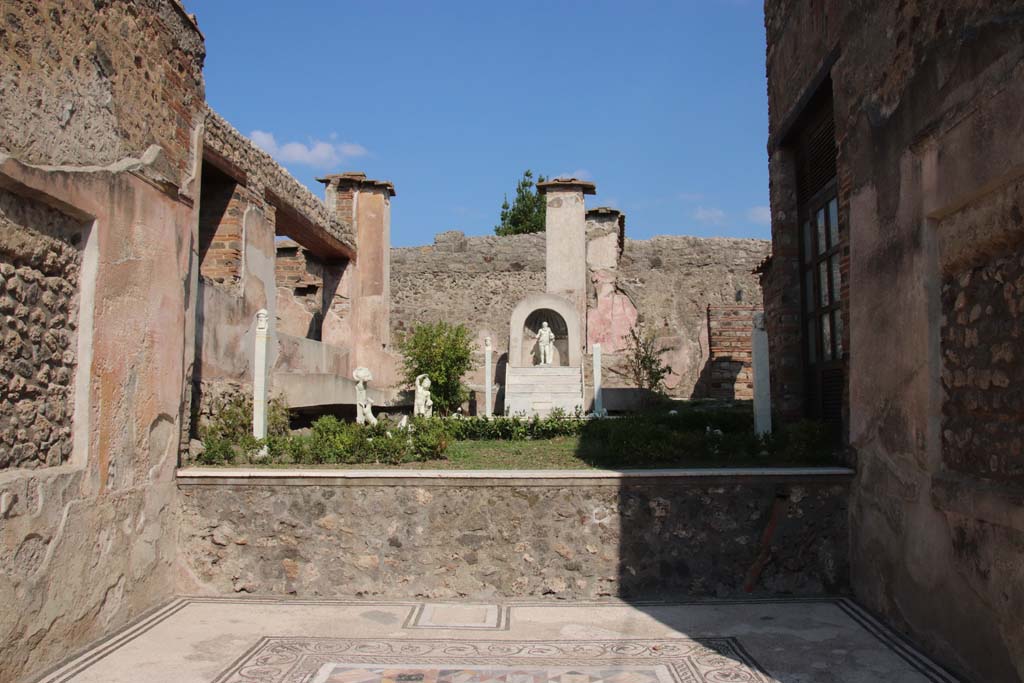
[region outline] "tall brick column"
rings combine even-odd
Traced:
[[[319,178],[326,186],[326,204],[341,221],[352,228],[356,243],[356,258],[351,267],[350,293],[352,304],[352,335],[351,346],[356,365],[365,365],[371,369],[376,377],[388,374],[389,369],[382,366],[390,340],[390,198],[396,195],[392,182],[367,179],[365,173],[349,172]]]
[[[583,196],[596,194],[596,184],[574,178],[556,178],[536,185],[538,192],[546,196],[546,292],[564,297],[572,302],[579,313],[581,325],[585,325],[586,315],[587,273],[586,250],[586,211]]]

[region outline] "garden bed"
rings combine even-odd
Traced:
[[[754,435],[750,405],[708,407],[700,404],[611,419],[588,419],[557,414],[547,418],[492,417],[413,419],[404,426],[383,417],[378,425],[356,425],[328,416],[318,419],[309,430],[290,431],[284,418],[271,421],[275,428],[267,439],[258,440],[246,434],[244,421],[234,418],[209,425],[204,431],[204,445],[192,465],[248,465],[279,467],[379,468],[456,470],[583,469],[636,469],[641,468],[831,466],[841,463],[831,447],[828,430],[818,423],[807,422],[790,425],[764,438]]]

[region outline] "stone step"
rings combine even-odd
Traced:
[[[564,374],[546,375],[524,375],[509,373],[506,377],[506,383],[518,382],[541,383],[549,381],[554,382],[580,382],[582,378],[581,374],[577,373],[573,375]]]
[[[515,375],[536,377],[534,376],[579,376],[581,373],[581,369],[577,367],[561,366],[553,366],[511,367],[506,368],[509,376]]]
[[[506,393],[514,393],[523,394],[530,393],[573,394],[582,395],[582,388],[579,382],[572,384],[561,384],[557,385],[547,384],[538,384],[534,385],[526,384],[512,384],[506,385]]]
[[[506,406],[507,414],[512,415],[524,414],[528,416],[536,414],[544,418],[557,408],[565,413],[571,414],[583,409],[583,401],[579,393],[573,394],[559,394],[555,395],[549,394],[516,394],[512,393],[506,395]]]

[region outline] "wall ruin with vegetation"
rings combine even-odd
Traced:
[[[760,287],[752,271],[767,254],[768,242],[756,240],[664,236],[646,240],[625,240],[621,251],[609,259],[610,282],[592,262],[591,315],[605,297],[611,307],[626,305],[657,335],[659,345],[666,350],[664,358],[674,371],[666,378],[670,395],[689,398],[709,395],[710,375],[707,307],[738,303],[761,304]],[[545,292],[545,235],[468,237],[457,231],[437,234],[433,245],[391,249],[392,333],[396,339],[419,323],[444,320],[466,324],[479,343],[478,368],[470,383],[483,388],[483,338],[491,336],[498,365],[508,349],[510,316],[513,308],[527,295]],[[620,361],[606,342],[604,383],[610,388],[631,386]],[[496,365],[496,383],[504,381],[500,368]],[[593,222],[588,224],[588,234],[595,238]]]

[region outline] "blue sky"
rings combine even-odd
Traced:
[[[206,83],[209,104],[244,134],[251,136],[321,197],[321,185],[313,179],[325,173],[355,170],[396,183],[397,196],[392,203],[392,243],[399,246],[431,243],[435,232],[456,229],[472,234],[491,234],[505,193],[511,194],[524,168],[551,175],[578,174],[597,183],[598,195],[588,198],[588,206],[612,205],[627,213],[627,235],[640,240],[660,233],[768,238],[767,117],[763,15],[761,0],[678,0],[674,2],[439,2],[347,2],[184,0],[207,38]]]

